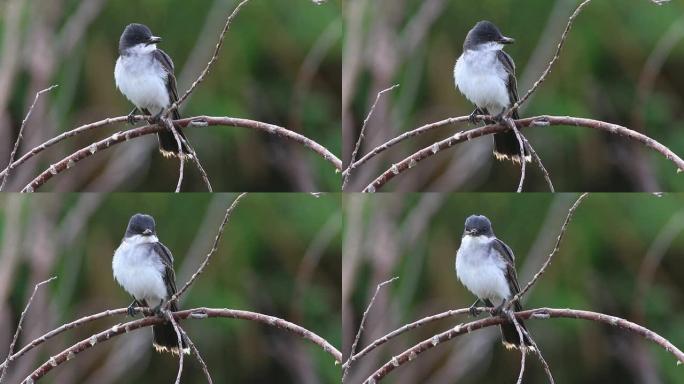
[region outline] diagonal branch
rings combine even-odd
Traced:
[[[560,53],[569,32],[575,19],[581,11],[591,0],[584,0],[575,10],[569,18],[565,29],[558,44],[555,54],[540,77],[526,93],[523,97],[518,100],[506,113],[507,118],[511,116],[515,110],[517,110],[544,81],[551,71],[553,66],[560,56]]]
[[[50,278],[35,285],[32,293],[25,307],[20,316],[19,322],[8,351],[8,357],[5,363],[1,366],[2,372],[0,375],[0,383],[2,383],[4,379],[6,373],[9,368],[10,363],[15,359],[13,352],[20,333],[22,329],[23,322],[25,318],[29,308],[35,296],[38,289],[43,285],[49,283],[57,278],[56,276]]]
[[[358,151],[363,140],[368,123],[380,99],[383,94],[391,91],[399,86],[399,84],[396,84],[379,92],[376,96],[375,100],[370,109],[366,117],[363,122],[361,130],[350,159],[349,165],[345,171],[343,177],[342,190],[344,191],[348,182],[350,175],[351,171],[354,169],[355,165],[354,165]]]
[[[224,40],[225,35],[229,28],[234,18],[238,13],[244,4],[245,4],[250,0],[244,0],[239,3],[227,19],[223,29],[219,36],[219,39],[217,43],[213,54],[206,66],[199,76],[192,84],[188,90],[174,103],[169,108],[166,113],[166,116],[170,115],[173,110],[177,109],[194,90],[204,79],[217,59]]]
[[[13,164],[20,142],[23,136],[23,132],[26,124],[33,111],[33,110],[41,95],[50,91],[59,85],[53,85],[50,87],[42,90],[36,93],[34,100],[21,124],[19,132],[13,148],[11,152],[7,167],[6,172],[2,174],[2,181],[0,184],[0,191],[3,190],[10,173],[13,168],[12,164]]]
[[[354,355],[361,335],[364,329],[365,323],[367,316],[370,311],[379,292],[384,286],[390,284],[399,278],[398,277],[394,277],[391,279],[383,282],[377,285],[375,292],[362,316],[361,322],[350,351],[348,360],[344,363],[343,370],[342,383],[344,383],[348,372],[349,368],[354,360]]]
[[[234,210],[237,206],[239,202],[247,193],[239,194],[227,209],[222,222],[219,228],[211,249],[198,269],[184,285],[181,289],[170,298],[165,305],[166,308],[173,302],[175,302],[189,287],[205,269],[214,253],[216,252],[224,231],[225,226],[229,220]]]

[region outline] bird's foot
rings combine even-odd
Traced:
[[[136,307],[138,306],[138,302],[137,301],[133,301],[127,308],[127,312],[128,316],[133,317],[137,314],[137,310]]]
[[[139,111],[137,110],[139,109],[135,108],[127,115],[127,120],[128,124],[133,125],[135,124],[135,114]]]
[[[477,124],[477,115],[483,114],[482,113],[482,111],[478,108],[477,108],[469,115],[469,119],[470,123],[474,125]]]
[[[503,314],[503,311],[505,307],[508,302],[508,300],[503,300],[501,304],[494,308],[492,310],[491,314],[494,316],[498,316]]]
[[[469,308],[469,314],[473,317],[474,317],[478,316],[481,312],[482,311],[478,309],[478,305],[480,304],[480,300],[478,299],[477,301],[472,304]]]

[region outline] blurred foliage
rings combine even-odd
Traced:
[[[341,49],[340,0],[334,0],[317,7],[310,1],[252,1],[246,4],[231,24],[218,59],[205,80],[198,86],[182,109],[182,116],[207,115],[240,117],[276,124],[307,136],[337,154],[341,151],[339,102]],[[51,116],[57,120],[59,133],[79,125],[129,113],[133,106],[115,87],[113,75],[120,35],[127,24],[138,21],[147,25],[164,41],[158,45],[174,59],[179,92],[183,94],[204,68],[212,54],[225,20],[238,2],[233,0],[157,0],[138,2],[108,1],[84,34],[70,57],[55,56],[57,70],[49,81],[61,86],[44,98],[56,106]],[[217,127],[186,129],[187,136],[201,158],[216,191],[287,191],[304,189],[295,176],[305,177],[311,190],[338,190],[339,176],[331,165],[302,146],[270,135],[241,128]],[[145,160],[151,163],[127,178],[117,190],[168,191],[175,182],[178,172],[178,162],[163,159],[156,150],[158,140],[151,135],[140,139],[146,144]],[[83,135],[59,145],[61,149],[44,152],[36,166],[42,170],[64,156],[118,130],[130,129],[125,123],[98,129],[96,134]],[[13,124],[18,129],[36,90],[28,89],[34,82],[31,64],[27,62],[10,99]],[[83,2],[79,0],[66,0],[47,7],[25,7],[22,23],[31,26],[31,19],[56,18],[58,27],[66,23]],[[308,84],[299,80],[306,58],[327,30],[328,35],[337,36],[313,69]],[[85,187],[103,166],[92,166],[74,185],[62,186],[55,189],[79,190]],[[185,190],[205,190],[199,175],[192,166],[187,166]],[[114,160],[113,149],[94,157]],[[23,44],[31,46],[31,36],[22,36]],[[86,163],[103,161],[91,158]],[[41,127],[30,126],[26,129],[37,130]],[[0,21],[0,34],[5,21]]]
[[[521,116],[553,115],[586,117],[618,124],[640,131],[668,147],[680,156],[684,156],[684,76],[680,70],[684,65],[684,3],[676,0],[658,7],[649,1],[606,0],[590,2],[575,20],[559,58],[551,73],[524,107]],[[381,40],[382,27],[400,30],[385,54],[387,63],[391,63],[406,41],[420,37],[411,34],[410,23],[416,21],[419,10],[445,4],[426,31],[426,37],[409,57],[401,58],[389,79],[380,78],[370,66],[364,68],[358,93],[354,101],[354,118],[357,131],[380,88],[398,83],[402,86],[384,97],[391,101],[391,137],[430,122],[471,114],[473,106],[454,86],[453,69],[467,32],[477,21],[485,19],[497,24],[504,35],[515,38],[515,44],[505,48],[517,65],[518,89],[521,97],[539,77],[552,57],[569,16],[580,1],[574,0],[535,1],[487,0],[472,2],[406,0],[388,13],[386,7],[366,5],[363,24],[372,38],[365,38],[364,43],[371,44]],[[677,190],[684,187],[684,180],[677,175],[675,166],[658,153],[625,138],[585,128],[555,126],[525,129],[525,133],[551,174],[557,191],[612,191]],[[459,185],[459,190],[513,191],[519,176],[519,166],[495,161],[487,150],[487,156],[477,160],[480,174]],[[643,105],[638,102],[638,83],[650,55],[665,36],[679,30],[678,38],[655,74],[654,84]],[[419,165],[418,169],[431,169],[426,163],[435,163],[428,176],[414,169],[398,178],[415,178],[417,185],[408,187],[395,181],[384,190],[423,190],[444,173],[450,161],[469,161],[466,155],[454,158],[441,154]],[[439,128],[436,133],[408,141],[392,149],[391,161],[386,159],[377,171],[384,170],[410,154],[467,127],[467,125]],[[528,167],[528,190],[549,190],[536,166]],[[529,59],[545,51],[532,68]],[[462,142],[455,150],[472,144]],[[476,140],[492,141],[492,136]]]
[[[484,214],[491,219],[495,234],[512,248],[515,254],[520,286],[524,286],[538,270],[552,249],[569,207],[577,199],[575,194],[463,194],[396,194],[379,196],[356,196],[345,199],[345,237],[357,231],[363,236],[355,243],[361,259],[354,259],[355,249],[345,247],[343,257],[345,275],[356,275],[356,280],[342,282],[354,287],[345,307],[344,342],[346,352],[353,337],[346,330],[355,330],[377,284],[394,276],[400,278],[382,290],[366,324],[366,337],[361,346],[405,324],[436,313],[470,306],[476,298],[456,279],[454,264],[466,217],[471,214]],[[660,198],[644,194],[591,194],[580,205],[550,266],[525,297],[523,303],[524,308],[549,307],[583,309],[621,317],[651,329],[682,349],[684,345],[684,270],[680,267],[684,261],[684,195],[666,195]],[[647,382],[678,383],[682,381],[681,369],[672,355],[653,343],[621,329],[583,320],[551,319],[526,321],[528,328],[543,352],[557,383],[640,383]],[[393,383],[497,383],[514,381],[519,369],[520,355],[502,348],[498,329],[493,327],[464,335],[440,345],[392,373],[386,380]],[[460,323],[470,321],[467,315],[435,322],[404,334],[369,355],[372,370],[413,345]],[[535,383],[547,382],[542,367],[534,355],[528,355],[524,382]],[[661,258],[651,265],[646,256],[655,242],[669,230],[673,236],[671,243],[664,239]],[[361,224],[349,228],[350,207],[361,205]],[[652,279],[649,283],[639,276],[650,266],[654,267]],[[419,233],[414,232],[417,221],[426,225]],[[645,287],[643,298],[638,293],[643,282]]]
[[[35,301],[28,315],[19,346],[59,325],[92,313],[129,306],[131,298],[112,278],[111,258],[123,235],[130,216],[139,211],[155,216],[159,239],[173,251],[178,288],[182,286],[195,271],[210,249],[226,209],[234,199],[234,195],[186,194],[182,196],[166,194],[51,194],[28,197],[0,196],[0,229],[6,238],[17,229],[19,238],[18,259],[9,278],[10,296],[0,300],[8,316],[0,317],[0,345],[8,345],[20,313],[35,283],[51,275],[59,276],[57,280],[41,290],[37,298],[49,296],[49,300],[42,307],[39,300]],[[341,227],[340,198],[334,194],[318,198],[303,194],[253,194],[243,198],[226,227],[220,246],[207,267],[182,300],[180,308],[211,307],[251,310],[280,317],[309,329],[338,347],[341,343],[339,293],[341,269],[339,232]],[[299,383],[307,373],[318,383],[339,383],[339,368],[330,356],[312,343],[279,330],[247,321],[226,319],[184,320],[182,325],[199,349],[216,383]],[[146,328],[100,344],[50,372],[43,380],[48,383],[171,382],[176,375],[178,358],[155,353],[151,345],[151,330]],[[60,335],[14,363],[12,373],[19,369],[24,376],[45,360],[95,332],[131,319],[122,316],[103,319]],[[205,381],[200,367],[193,357],[187,357],[182,382],[195,383]],[[9,204],[21,206],[18,221],[7,222]],[[323,244],[314,245],[323,230],[331,234]],[[75,224],[83,226],[70,241],[68,235]],[[4,252],[0,264],[6,269],[12,265]],[[91,206],[95,200],[96,208],[84,217],[84,206]],[[143,338],[144,342],[135,344],[136,338]],[[30,365],[22,368],[24,358]]]

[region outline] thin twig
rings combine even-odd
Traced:
[[[182,344],[183,346],[182,336],[180,331],[180,327],[177,323],[171,311],[167,309],[164,313],[165,317],[169,320],[173,327],[177,337],[178,346],[179,364],[177,375],[176,379],[175,384],[180,384],[180,380],[182,375],[184,363],[184,357],[185,353]]]
[[[551,193],[555,192],[555,190],[549,174],[542,162],[541,159],[537,153],[524,135],[521,135],[522,139],[526,147],[537,164],[541,170],[549,188]]]
[[[555,54],[540,77],[526,93],[526,94],[521,98],[506,112],[505,116],[510,117],[530,96],[544,81],[551,71],[553,66],[559,57],[562,48],[567,37],[568,33],[572,26],[574,20],[581,11],[591,0],[586,0],[579,4],[578,6],[569,18],[565,29],[558,44]]]
[[[382,287],[391,283],[398,279],[400,277],[394,277],[388,280],[381,283],[376,286],[376,290],[363,314],[359,327],[350,351],[349,357],[345,363],[343,370],[342,383],[344,383],[349,369],[351,365],[354,360],[354,355],[361,335],[364,329],[365,323],[367,316],[371,309],[378,294]]]
[[[214,384],[210,374],[207,366],[200,354],[199,351],[195,345],[184,330],[180,327],[177,328],[181,333],[185,341],[186,341],[192,352],[202,367],[203,372],[209,384]]]
[[[178,108],[184,101],[205,78],[214,63],[217,59],[224,40],[225,35],[231,24],[233,19],[238,13],[243,5],[247,3],[250,0],[244,0],[239,3],[227,19],[223,29],[220,35],[213,54],[206,66],[199,76],[192,84],[188,90],[174,103],[169,108],[166,113],[166,116],[170,115],[172,111]]]
[[[514,313],[518,320],[559,318],[580,319],[596,322],[624,329],[655,343],[673,355],[680,363],[684,363],[684,353],[668,340],[656,333],[642,326],[621,318],[600,313],[588,311],[571,309],[539,308]],[[492,326],[497,326],[509,320],[499,316],[477,320],[463,324],[459,324],[443,332],[424,340],[391,359],[367,378],[364,383],[377,383],[398,367],[416,359],[420,354],[456,337],[477,330]]]
[[[341,352],[320,336],[298,325],[276,317],[254,312],[222,308],[207,308],[201,307],[172,313],[176,320],[216,318],[228,318],[252,321],[283,330],[303,339],[308,340],[318,346],[333,358],[337,363],[341,363],[342,357]],[[117,336],[145,327],[163,324],[167,319],[156,316],[149,316],[122,324],[117,324],[110,328],[95,334],[75,344],[49,359],[24,379],[22,383],[27,383],[38,380],[54,368],[73,358],[78,354],[93,347],[98,343],[105,342]]]
[[[684,161],[666,146],[643,134],[619,125],[593,119],[565,116],[551,116],[543,115],[516,120],[515,121],[517,127],[544,127],[560,125],[590,128],[625,137],[638,142],[658,152],[675,165],[680,173],[684,170]],[[477,137],[509,131],[509,127],[499,124],[493,124],[464,131],[458,132],[453,135],[424,148],[407,157],[398,163],[394,164],[369,184],[362,192],[374,193],[395,177],[413,167],[419,162],[435,155],[441,151],[454,145]]]
[[[32,293],[25,307],[20,316],[16,331],[10,344],[8,353],[8,357],[0,375],[0,384],[3,382],[6,373],[9,369],[10,364],[14,359],[13,352],[20,333],[22,329],[22,326],[29,308],[34,298],[39,287],[45,284],[49,283],[58,277],[54,276],[50,278],[39,283],[35,285]]]
[[[185,154],[183,153],[182,144],[179,134],[173,125],[174,124],[164,117],[162,117],[161,120],[167,129],[171,131],[177,144],[179,165],[179,176],[176,188],[174,193],[180,193],[182,183],[184,176],[184,172]]]
[[[508,318],[514,325],[519,338],[519,350],[521,354],[521,364],[519,374],[517,379],[516,384],[522,384],[522,380],[524,375],[526,359],[527,349],[525,345],[524,339],[523,332],[519,323],[515,316],[514,317],[510,311],[504,311]]]
[[[166,302],[165,307],[168,307],[171,303],[176,301],[189,287],[203,271],[208,264],[212,256],[217,250],[226,225],[239,201],[247,194],[241,192],[227,209],[223,220],[219,228],[212,247],[211,249],[198,269],[177,293],[176,293]]]
[[[528,340],[532,345],[532,349],[539,359],[542,365],[549,380],[550,384],[555,384],[555,382],[549,366],[542,354],[541,350],[534,340],[530,335],[527,330],[521,327],[521,330]],[[512,317],[515,319],[515,316]]]
[[[554,256],[559,249],[561,241],[566,231],[567,227],[573,216],[576,210],[584,199],[588,196],[588,193],[582,193],[568,211],[568,213],[562,225],[553,250],[551,252],[540,269],[526,285],[523,289],[518,292],[515,296],[508,301],[505,308],[510,308],[511,305],[519,300],[543,274],[551,262]]]
[[[379,92],[376,96],[375,100],[370,109],[366,117],[363,122],[361,130],[350,159],[349,165],[345,171],[343,178],[342,189],[344,191],[348,182],[350,175],[351,171],[354,169],[354,165],[358,151],[363,140],[366,128],[371,117],[380,99],[383,94],[391,91],[399,86],[399,84],[396,84]]]
[[[527,161],[525,156],[524,143],[522,137],[523,136],[517,128],[514,121],[509,118],[504,118],[503,120],[506,125],[513,131],[518,142],[520,153],[521,174],[518,187],[516,191],[517,193],[521,193],[522,191],[526,174],[526,163]]]
[[[46,93],[59,86],[57,85],[53,85],[50,87],[42,90],[36,93],[34,100],[22,122],[17,138],[14,144],[13,150],[11,152],[6,171],[3,175],[1,184],[0,185],[0,190],[1,192],[4,188],[7,180],[13,167],[12,165],[18,149],[21,140],[23,136],[23,132],[26,124],[33,111],[34,108],[38,100],[43,93]]]

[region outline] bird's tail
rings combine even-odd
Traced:
[[[494,154],[497,160],[509,160],[517,163],[521,163],[520,153],[521,154],[520,144],[514,131],[507,131],[509,132],[498,133],[494,135]],[[523,145],[524,160],[527,162],[531,162],[531,157],[529,151]],[[519,117],[516,109],[512,117],[517,120]]]
[[[153,326],[153,345],[157,352],[161,353],[164,352],[168,352],[177,355],[181,353],[187,354],[191,353],[185,340],[181,334],[181,347],[179,349],[178,336],[172,323],[167,321],[162,324],[156,325]],[[174,312],[177,311],[177,307],[175,303],[170,306],[170,310]]]
[[[500,329],[502,337],[502,344],[508,349],[520,349],[520,336],[514,322],[506,321],[500,325]],[[516,319],[521,329],[522,336],[523,338],[524,350],[529,351],[534,350],[534,346],[529,337],[529,333],[524,323],[521,319]],[[517,301],[514,305],[514,309],[518,311],[522,310],[521,304]],[[493,303],[489,300],[484,300],[487,307],[494,307]]]
[[[163,156],[168,157],[180,157],[181,154],[179,150],[178,144],[173,133],[169,130],[165,130],[158,133],[159,149]],[[192,152],[186,143],[189,143],[186,137],[180,127],[174,125],[178,134],[182,138],[181,142],[182,156],[188,158],[192,158]],[[172,115],[174,120],[180,119],[180,115],[176,109]]]

